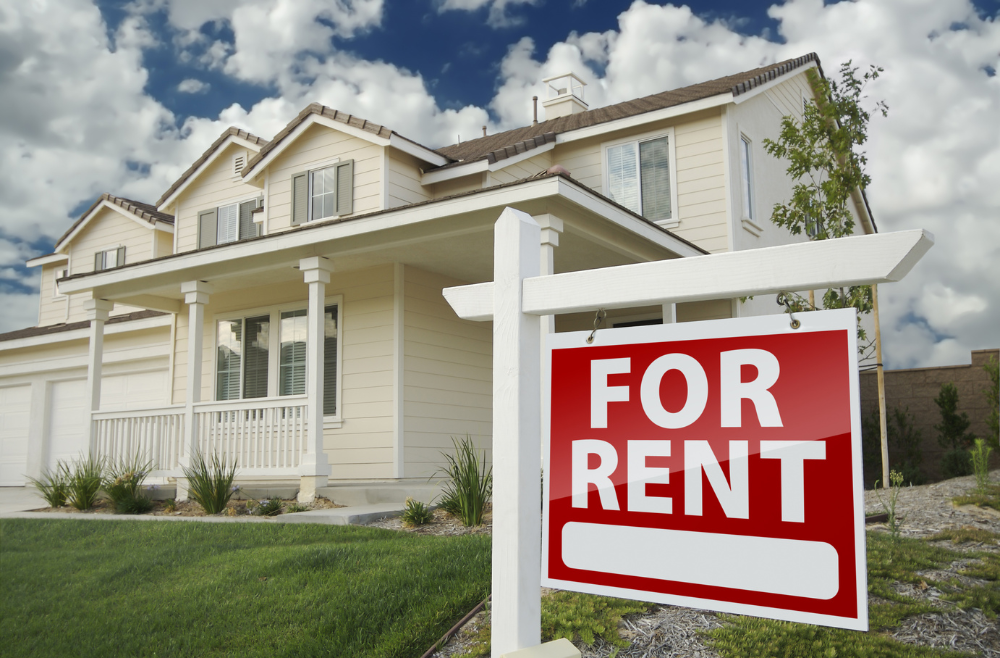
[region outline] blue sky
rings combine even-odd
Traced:
[[[226,128],[233,124],[269,139],[306,104],[316,101],[374,120],[433,147],[478,134],[485,123],[493,132],[530,122],[530,96],[541,92],[540,79],[571,70],[583,76],[592,108],[705,80],[815,51],[829,75],[846,59],[885,66],[886,74],[869,91],[890,104],[890,118],[874,122],[869,152],[873,182],[868,194],[882,231],[921,227],[936,233],[937,245],[906,281],[881,290],[887,363],[895,367],[969,362],[969,350],[1000,345],[1000,149],[1000,0],[890,0],[680,3],[591,0],[221,0],[40,0],[7,5],[0,13],[0,93],[7,102],[0,121],[0,295],[0,332],[33,325],[37,314],[37,272],[24,268],[24,260],[50,250],[54,241],[102,191],[151,202]]]

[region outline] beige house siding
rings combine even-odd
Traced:
[[[76,339],[17,349],[0,351],[0,377],[4,386],[26,380],[43,373],[75,369],[86,378],[86,363],[88,351],[88,338]],[[139,369],[166,368],[168,364],[170,327],[157,327],[148,329],[105,334],[104,355],[102,373],[105,377]]]
[[[552,166],[552,150],[538,155],[516,163],[508,165],[489,174],[490,178],[490,185],[496,185],[512,182],[523,179],[544,171]],[[500,161],[501,166],[504,161]]]
[[[157,230],[154,235],[155,245],[155,252],[151,256],[156,258],[171,255],[173,252],[173,233],[164,231]]]
[[[468,192],[484,188],[485,171],[434,184],[429,188],[432,190],[433,198],[438,199]]]
[[[266,173],[268,190],[267,211],[267,233],[273,233],[291,228],[291,175],[333,162],[337,158],[341,161],[354,159],[354,182],[353,215],[382,209],[383,194],[381,173],[384,147],[316,123],[309,128],[270,164]]]
[[[67,322],[68,300],[66,295],[54,296],[56,272],[67,269],[69,265],[65,262],[47,265],[41,267],[39,299],[39,317],[38,326],[46,326]]]
[[[407,266],[404,284],[404,464],[406,477],[431,477],[441,463],[441,452],[453,450],[452,437],[472,436],[479,450],[486,450],[488,459],[492,457],[492,323],[459,320],[441,294],[442,288],[464,283],[445,276]]]
[[[257,198],[263,194],[260,188],[244,183],[242,178],[233,175],[233,157],[241,153],[251,157],[254,153],[237,144],[229,144],[210,166],[204,170],[178,198],[174,204],[175,226],[177,233],[177,254],[198,249],[198,216],[201,212],[221,206]]]
[[[433,198],[432,192],[421,184],[420,162],[408,154],[389,148],[387,152],[387,178],[389,206],[391,208],[421,202]]]
[[[332,274],[325,291],[328,297],[342,295],[341,321],[343,334],[341,427],[325,430],[324,444],[332,467],[332,479],[392,478],[393,461],[393,379],[392,375],[393,331],[393,266],[381,266],[375,268]],[[281,305],[305,307],[307,303],[307,285],[285,283],[214,295],[206,309],[203,361],[202,401],[215,400],[215,328],[217,319],[243,317],[248,310]],[[174,359],[173,403],[182,403],[186,397],[188,328],[187,315],[181,314],[178,319]]]

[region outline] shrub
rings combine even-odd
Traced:
[[[988,463],[992,448],[985,443],[982,439],[976,438],[974,447],[969,451],[971,464],[976,477],[976,482],[977,492],[982,495],[988,494],[989,490],[989,480]]]
[[[184,476],[189,480],[189,494],[203,509],[208,514],[217,514],[223,511],[236,490],[233,486],[237,464],[235,459],[230,466],[226,457],[215,454],[211,457],[211,463],[207,462],[203,454],[199,453],[192,458],[191,468],[183,468]]]
[[[969,452],[961,448],[946,451],[941,460],[941,470],[942,476],[946,479],[969,475],[973,473]]]
[[[101,489],[105,467],[105,459],[91,455],[85,459],[78,460],[73,463],[67,482],[67,500],[71,506],[79,510],[86,510],[92,508],[96,501],[98,493]]]
[[[608,643],[620,649],[628,646],[629,642],[619,635],[618,624],[623,615],[646,612],[653,604],[601,596],[565,591],[559,591],[543,599],[541,609],[541,625],[542,637],[554,639],[565,638],[573,641],[578,639],[590,647],[598,636]]]
[[[298,503],[292,503],[286,508],[285,513],[297,513],[311,510],[310,505],[306,505]]]
[[[983,366],[983,370],[988,374],[989,386],[981,391],[987,400],[989,412],[986,421],[990,435],[987,442],[995,448],[1000,449],[1000,361],[995,357],[991,356],[987,363]]]
[[[251,513],[260,516],[276,516],[281,514],[283,504],[280,498],[275,497],[270,499],[261,499],[252,509]],[[250,507],[248,504],[248,510]]]
[[[67,502],[68,492],[69,470],[64,462],[58,461],[55,471],[51,471],[47,468],[43,470],[41,479],[29,478],[32,483],[46,502],[53,508],[65,506]]]
[[[971,434],[965,433],[971,423],[965,412],[958,413],[957,409],[959,396],[957,388],[953,383],[948,382],[941,385],[939,396],[933,400],[939,409],[942,422],[934,427],[939,433],[938,441],[942,447],[952,450],[969,447],[973,438]]]
[[[443,453],[447,464],[442,470],[449,479],[440,498],[440,506],[447,512],[457,517],[467,526],[482,525],[485,507],[492,494],[492,467],[487,471],[485,450],[481,461],[470,436],[460,439],[451,437],[456,450],[454,455]]]
[[[923,459],[921,448],[922,432],[914,427],[915,420],[908,407],[902,408],[897,406],[887,413],[887,442],[890,454],[890,462],[896,470],[902,474],[904,482],[913,485],[920,485],[926,480],[920,466]],[[868,476],[865,481],[869,482],[881,472],[881,432],[879,420],[879,412],[877,408],[862,422],[864,472]]]
[[[177,507],[176,501],[173,497],[164,501],[164,511],[168,513],[172,513],[176,511]]]
[[[433,517],[432,513],[425,504],[410,497],[406,499],[404,512],[401,516],[402,521],[405,526],[412,527],[423,525],[429,523]]]
[[[148,513],[152,508],[152,502],[150,498],[141,492],[142,484],[152,467],[152,462],[143,460],[137,455],[130,459],[122,459],[108,464],[102,485],[105,492],[111,500],[116,514],[127,514]]]

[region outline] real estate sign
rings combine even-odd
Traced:
[[[543,395],[549,418],[543,429],[545,475],[542,584],[556,588],[860,630],[868,630],[860,421],[855,312],[851,309],[801,314],[801,327],[793,330],[787,315],[601,330],[588,345],[588,332],[552,334],[547,337]]]

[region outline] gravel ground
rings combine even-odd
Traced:
[[[622,636],[630,641],[629,647],[614,654],[614,647],[599,639],[590,648],[578,642],[583,658],[605,658],[614,655],[621,658],[717,658],[718,654],[703,643],[701,632],[722,626],[725,622],[713,612],[668,606],[656,606],[647,613],[626,616],[618,628]],[[896,583],[896,591],[928,602],[940,611],[906,618],[899,627],[885,632],[900,642],[913,645],[960,650],[990,658],[1000,658],[1000,626],[997,619],[988,619],[979,609],[963,610],[942,598],[943,593],[932,586]],[[897,503],[897,513],[903,518],[901,531],[903,535],[916,538],[927,537],[945,529],[969,526],[1000,533],[1000,512],[969,506],[955,507],[950,499],[974,489],[975,479],[970,476],[928,485],[902,488]],[[398,519],[385,519],[369,525],[422,534],[449,535],[492,532],[489,524],[475,528],[466,528],[438,509],[431,524],[417,528],[405,528]],[[463,654],[474,645],[487,613],[479,613],[443,647],[432,658],[444,658]],[[958,574],[972,560],[957,560],[945,568],[917,573],[929,580],[957,580],[967,585],[984,584],[988,582]],[[956,545],[949,542],[939,542],[942,546],[961,552],[983,551],[1000,552],[1000,542]],[[870,491],[866,493],[866,511],[870,514],[884,511],[875,493]],[[1000,484],[1000,471],[993,471],[990,479]],[[873,524],[869,529],[887,531],[885,524]]]

